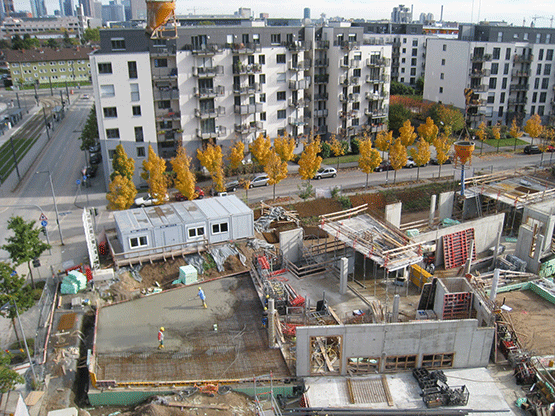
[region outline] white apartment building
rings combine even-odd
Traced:
[[[225,154],[237,139],[248,145],[261,133],[273,138],[286,132],[300,141],[312,133],[318,134],[325,140],[333,133],[348,140],[363,129],[372,133],[384,128],[388,114],[391,46],[364,44],[362,27],[318,27],[264,26],[262,22],[254,21],[247,25],[178,27],[178,39],[149,39],[142,29],[109,29],[101,31],[101,49],[92,54],[90,59],[103,161],[107,179],[111,171],[111,162],[116,146],[121,143],[129,156],[136,160],[136,184],[141,184],[140,172],[149,144],[164,158],[172,158],[181,144],[190,156],[196,157],[196,151],[210,142],[221,145]]]

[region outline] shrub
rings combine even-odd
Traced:
[[[359,145],[359,141],[357,138],[353,138],[351,141],[351,153],[354,154],[359,154],[360,152]]]
[[[351,201],[348,196],[342,195],[338,195],[334,198],[342,205],[343,209],[348,209],[352,208],[352,205]]]
[[[308,182],[306,182],[299,185],[298,184],[299,193],[299,197],[304,200],[308,199],[309,198],[313,195],[314,191],[314,190],[313,186]]]
[[[326,159],[330,157],[331,155],[331,147],[327,142],[323,142],[321,145],[322,150],[321,151],[319,155],[324,159]]]

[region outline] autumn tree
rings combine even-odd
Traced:
[[[2,247],[3,250],[7,251],[13,263],[17,266],[27,263],[33,289],[35,287],[31,267],[31,261],[40,257],[43,252],[51,248],[51,246],[40,239],[41,227],[35,227],[36,221],[25,221],[21,216],[15,216],[8,219],[7,229],[12,231],[14,235],[6,237],[6,243]]]
[[[307,142],[304,142],[304,149],[298,162],[299,166],[299,172],[301,179],[310,181],[314,176],[320,167],[322,161],[322,157],[318,156],[321,150],[320,138],[319,136]]]
[[[273,185],[273,198],[275,201],[275,190],[276,186],[279,182],[287,177],[288,167],[287,162],[282,160],[280,155],[278,154],[276,150],[272,149],[269,156],[264,168],[265,173],[267,174],[269,179],[267,184]]]
[[[274,149],[282,161],[287,162],[291,160],[294,156],[295,144],[295,138],[288,136],[287,131],[283,137],[279,136],[274,140]]]
[[[152,196],[154,204],[157,205],[163,204],[166,199],[168,184],[168,180],[165,174],[166,170],[166,164],[165,160],[157,155],[151,145],[149,145],[148,154],[148,158],[143,161],[143,171],[141,175],[144,180],[146,180],[149,186],[150,195]]]
[[[389,160],[394,171],[394,183],[396,183],[396,175],[398,170],[406,166],[407,160],[407,150],[405,146],[401,143],[401,138],[397,138],[392,145],[389,150]]]
[[[451,106],[447,106],[440,104],[437,109],[438,124],[443,125],[443,130],[446,135],[450,136],[452,132],[457,132],[461,130],[465,127],[465,121],[463,113],[459,110]]]
[[[399,137],[403,146],[406,147],[411,146],[414,142],[417,136],[417,134],[413,131],[415,130],[410,121],[411,120],[406,120],[403,125],[399,130],[400,135]]]
[[[196,178],[190,167],[192,158],[188,156],[186,150],[183,146],[179,146],[176,156],[170,160],[175,176],[174,184],[177,190],[188,200],[196,199],[198,196],[195,190]]]
[[[430,144],[433,144],[439,132],[439,129],[431,117],[427,117],[426,122],[420,125],[417,129],[418,134],[426,141]]]
[[[501,128],[499,125],[495,125],[497,126],[492,127],[492,133],[493,137],[497,142],[497,154],[499,151],[500,142],[501,136]]]
[[[116,175],[109,185],[109,191],[106,195],[106,199],[109,201],[107,209],[111,210],[125,210],[130,208],[133,204],[137,194],[137,190],[132,180],[126,176]]]
[[[366,136],[359,142],[359,146],[360,156],[358,162],[359,169],[365,173],[366,173],[366,181],[365,188],[369,187],[368,186],[368,182],[369,174],[373,172],[379,166],[382,161],[382,159],[378,151],[372,147],[372,142],[370,137]]]
[[[202,166],[206,168],[211,176],[214,188],[217,192],[221,192],[225,191],[223,177],[224,179],[223,170],[223,160],[222,151],[220,146],[209,143],[203,151],[201,149],[197,149],[197,156]]]
[[[523,133],[517,123],[516,118],[513,118],[509,132],[510,136],[514,138],[514,151],[516,151],[517,140],[523,135]]]
[[[343,141],[338,140],[335,134],[332,134],[330,143],[329,144],[332,152],[336,158],[337,160],[337,171],[339,168],[339,157],[345,154],[346,147],[346,143]]]
[[[485,122],[482,121],[477,131],[476,130],[476,135],[479,139],[481,142],[481,146],[480,155],[482,155],[483,147],[483,143],[485,140],[487,136],[486,130],[486,126]]]
[[[429,162],[431,154],[430,149],[430,145],[424,137],[420,137],[419,141],[417,143],[416,148],[411,148],[410,153],[413,159],[417,166],[417,182],[419,179],[419,171],[421,166],[425,166]]]
[[[438,162],[439,166],[439,170],[438,177],[442,176],[441,175],[441,168],[444,163],[449,159],[449,151],[451,147],[452,143],[449,137],[446,133],[443,133],[438,136],[434,143],[434,146],[436,150],[436,158]]]
[[[393,131],[391,130],[388,132],[384,130],[378,132],[376,138],[374,146],[379,150],[382,151],[382,156],[383,156],[385,152],[389,151],[390,146],[393,142]]]
[[[234,170],[238,171],[242,164],[244,158],[245,144],[241,141],[236,141],[230,149],[228,159],[230,163],[230,167]]]
[[[531,145],[533,145],[534,139],[540,136],[544,128],[541,121],[541,117],[536,113],[531,117],[527,121],[524,130],[531,138]]]
[[[271,146],[271,140],[267,135],[266,137],[261,133],[249,146],[249,150],[256,161],[260,166],[265,166],[266,163],[270,154]]]
[[[113,171],[110,176],[111,181],[118,175],[126,177],[132,180],[133,176],[135,167],[135,162],[132,158],[128,157],[121,143],[116,146],[114,156],[112,160],[112,165]]]

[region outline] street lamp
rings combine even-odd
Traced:
[[[55,196],[53,184],[51,174],[49,170],[45,171],[38,171],[35,173],[39,174],[42,173],[47,173],[49,176],[50,185],[53,199],[56,216],[56,222],[58,227],[61,243],[61,245],[65,245],[64,244],[59,218],[59,214]]]

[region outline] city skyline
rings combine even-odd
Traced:
[[[525,18],[525,25],[529,26],[535,20],[535,27],[551,27],[555,13],[551,4],[545,1],[535,2],[526,2],[522,0],[503,1],[499,0],[491,1],[486,4],[480,0],[461,2],[440,0],[420,1],[405,3],[393,0],[379,2],[375,0],[347,0],[340,2],[329,0],[320,1],[312,0],[306,0],[302,2],[288,2],[284,8],[282,3],[270,2],[266,0],[248,3],[243,0],[232,0],[225,3],[200,4],[190,0],[178,0],[176,6],[176,10],[179,15],[227,14],[231,15],[241,7],[250,8],[254,16],[258,17],[261,13],[268,13],[271,18],[302,18],[304,8],[311,8],[311,19],[318,19],[323,12],[327,17],[362,18],[367,20],[390,19],[392,8],[402,4],[413,9],[413,20],[418,20],[421,13],[432,13],[436,21],[440,21],[442,4],[443,6],[443,20],[470,23],[477,23],[481,21],[505,21],[516,26],[521,26]],[[46,0],[48,14],[53,15],[55,10],[59,9],[59,0]],[[17,10],[31,10],[30,0],[18,0],[14,2]],[[104,0],[103,5],[109,2]]]

